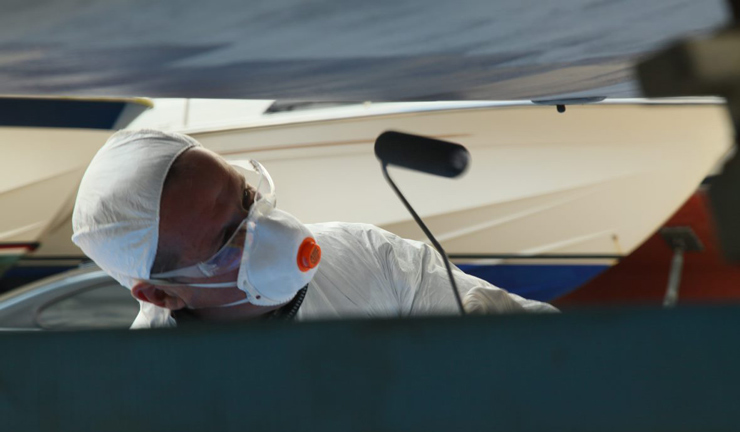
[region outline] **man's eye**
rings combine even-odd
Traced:
[[[245,210],[249,210],[249,209],[253,203],[254,197],[254,191],[251,187],[247,187],[244,191],[243,196],[243,200],[242,205]]]

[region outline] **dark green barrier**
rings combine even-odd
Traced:
[[[56,333],[0,333],[0,427],[2,431],[287,431],[596,431],[682,431],[737,430],[740,426],[740,307],[660,311],[646,310],[542,316],[475,317],[461,319],[394,320],[183,328],[175,330]]]

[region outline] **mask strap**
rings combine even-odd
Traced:
[[[200,288],[226,288],[237,287],[237,282],[210,283],[186,283],[174,282],[152,279],[141,279],[141,281],[157,286],[188,286]]]
[[[248,303],[249,297],[233,302],[221,305],[192,308],[187,308],[190,310],[208,309],[215,308],[221,308],[234,306],[246,303]]]
[[[231,303],[223,304],[225,305],[213,306],[214,307],[221,308],[234,306],[246,303],[249,303],[249,297],[247,297],[245,298]]]

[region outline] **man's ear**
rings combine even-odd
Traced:
[[[172,290],[168,290],[166,291],[160,287],[143,282],[139,282],[131,288],[132,296],[138,300],[144,301],[155,305],[159,307],[166,308],[172,310],[178,310],[184,308],[186,305],[183,299],[182,299]]]

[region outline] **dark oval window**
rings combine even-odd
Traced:
[[[131,296],[130,291],[114,282],[104,283],[59,299],[42,307],[37,316],[37,323],[41,328],[58,330],[65,329],[91,329],[114,328],[127,328],[131,325],[139,311],[139,303]]]

